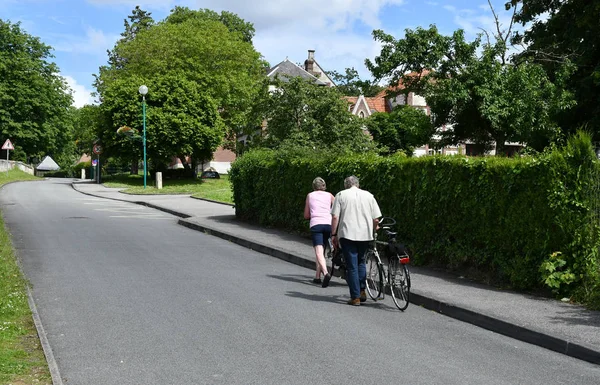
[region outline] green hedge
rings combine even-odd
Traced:
[[[438,266],[476,274],[496,283],[504,283],[518,289],[550,288],[558,295],[570,295],[579,300],[600,306],[600,278],[598,260],[599,167],[588,136],[581,134],[570,140],[565,148],[533,157],[512,158],[447,156],[408,158],[402,156],[382,157],[372,154],[350,154],[338,156],[318,151],[301,150],[287,151],[258,150],[249,152],[234,162],[230,173],[237,217],[263,225],[307,232],[308,226],[302,215],[305,197],[315,176],[322,176],[328,184],[328,190],[335,194],[342,189],[344,177],[354,174],[360,178],[361,187],[374,193],[384,214],[397,219],[399,235],[413,251],[415,263]]]

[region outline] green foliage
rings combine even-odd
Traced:
[[[182,76],[169,74],[144,80],[117,80],[106,88],[104,102],[102,107],[109,120],[115,122],[120,126],[143,127],[142,105],[136,95],[137,89],[136,84],[147,84],[152,91],[146,97],[146,120],[147,156],[158,164],[169,163],[173,156],[192,155],[198,161],[210,158],[214,150],[221,144],[225,130],[223,122],[217,110],[217,106],[213,99],[205,94],[201,85]],[[107,154],[136,154],[141,158],[143,149],[139,140],[130,140],[131,138],[118,134],[116,129],[102,133],[101,138]]]
[[[96,105],[86,105],[74,111],[74,135],[76,150],[79,155],[86,153],[91,155],[91,150],[94,142],[101,131],[101,128],[103,124],[100,106]]]
[[[600,73],[600,57],[597,52],[600,41],[600,2],[596,0],[579,0],[559,1],[537,0],[512,0],[507,3],[507,8],[516,7],[516,21],[521,23],[526,29],[523,34],[518,34],[514,39],[514,43],[524,43],[527,49],[518,56],[517,61],[532,61],[543,65],[549,76],[558,78],[562,77],[562,67],[567,63],[573,63],[576,70],[568,75],[565,80],[569,90],[573,93],[577,104],[573,109],[567,110],[560,115],[559,124],[568,133],[573,133],[582,126],[586,126],[593,131],[595,141],[600,140]]]
[[[377,79],[389,79],[389,84],[395,90],[392,94],[414,92],[425,97],[430,108],[436,127],[446,126],[447,130],[443,134],[441,145],[470,141],[486,147],[496,142],[498,154],[502,154],[505,142],[521,142],[540,150],[560,137],[560,131],[555,121],[556,114],[574,105],[571,94],[565,90],[560,78],[555,78],[553,83],[540,65],[524,61],[516,65],[506,63],[506,44],[501,40],[495,44],[488,42],[482,45],[480,38],[466,43],[463,30],[458,30],[451,36],[442,36],[434,25],[428,29],[407,30],[404,38],[396,39],[380,30],[374,31],[372,36],[384,46],[374,62],[366,61],[367,66]],[[572,67],[562,67],[568,73]]]
[[[195,162],[210,158],[214,150],[222,143],[224,137],[230,138],[246,120],[246,116],[259,89],[258,84],[264,76],[260,56],[244,36],[251,31],[251,25],[244,24],[237,16],[224,12],[220,16],[210,11],[192,11],[186,8],[177,7],[165,21],[157,23],[147,23],[135,33],[134,38],[122,39],[113,50],[115,56],[120,57],[121,66],[107,66],[102,68],[96,84],[102,103],[102,111],[105,121],[100,135],[108,156],[140,158],[142,147],[139,141],[115,134],[118,128],[125,125],[142,132],[142,107],[138,87],[143,84],[148,85],[147,106],[147,126],[148,154],[153,163],[157,165],[168,162],[172,156],[190,155]]]
[[[56,159],[60,159],[63,153],[69,153],[74,149],[68,144],[72,142],[72,123],[70,109],[72,98],[64,79],[58,75],[60,71],[55,63],[51,62],[51,48],[41,42],[39,38],[27,34],[18,23],[14,24],[0,19],[0,142],[10,138],[15,147],[15,151],[11,153],[11,159],[28,162],[40,159],[45,155],[50,154]]]
[[[225,25],[230,32],[239,35],[244,42],[251,43],[255,33],[255,30],[253,24],[245,21],[235,14],[227,11],[222,11],[221,14],[208,9],[192,10],[186,7],[176,6],[171,12],[171,14],[167,17],[166,22],[175,24],[184,22],[191,19],[200,20],[210,20],[219,22]]]
[[[348,104],[334,88],[316,85],[298,77],[287,79],[278,79],[274,81],[275,90],[265,95],[259,108],[263,118],[267,121],[266,134],[263,138],[259,137],[253,139],[253,145],[273,148],[282,147],[333,148],[337,150],[346,149],[357,151],[366,151],[374,149],[374,145],[362,129],[363,121],[348,111]]]
[[[390,113],[376,113],[369,117],[366,125],[373,138],[377,143],[385,148],[384,153],[391,154],[401,150],[408,155],[412,155],[414,148],[421,146],[428,143],[435,132],[435,129],[430,118],[421,110],[407,106],[398,106]]]
[[[286,150],[256,150],[248,152],[234,162],[230,171],[237,217],[262,224],[303,231],[308,228],[301,209],[314,177],[323,176],[334,195],[343,187],[343,178],[353,174],[359,176],[361,187],[375,194],[384,215],[397,218],[399,237],[413,249],[416,263],[440,266],[486,276],[491,282],[508,284],[517,289],[552,288],[557,294],[573,296],[576,300],[592,303],[594,290],[600,287],[598,258],[600,215],[593,219],[594,208],[600,213],[600,196],[589,193],[592,185],[600,186],[599,172],[589,137],[583,134],[570,140],[567,147],[533,157],[509,158],[471,158],[459,156],[409,158],[399,155],[384,157],[372,154],[333,154],[327,151],[306,149]]]
[[[565,285],[569,285],[575,281],[575,276],[567,266],[567,261],[562,258],[562,252],[556,252],[551,254],[549,258],[541,263],[540,270],[545,285],[555,291],[559,291]]]
[[[357,71],[353,68],[345,68],[345,74],[342,74],[334,70],[327,73],[336,84],[336,89],[345,96],[356,96],[363,95],[367,97],[371,97],[375,96],[385,88],[373,81],[367,80],[361,80]]]

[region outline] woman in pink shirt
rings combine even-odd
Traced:
[[[322,178],[318,177],[313,180],[313,192],[307,194],[304,211],[304,218],[310,220],[310,225],[311,235],[316,257],[316,275],[312,283],[322,284],[322,287],[327,287],[331,278],[326,265],[324,254],[324,250],[331,234],[331,225],[332,217],[330,212],[335,197],[330,193],[326,191],[326,183]],[[321,282],[321,274],[325,275]]]

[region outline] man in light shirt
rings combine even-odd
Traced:
[[[377,228],[381,212],[376,200],[372,194],[359,188],[359,179],[355,176],[349,176],[344,181],[345,189],[336,195],[331,211],[332,217],[332,239],[335,245],[340,245],[346,262],[346,278],[349,288],[351,298],[348,302],[349,305],[358,306],[366,300],[366,267],[365,254],[374,237],[374,232]]]

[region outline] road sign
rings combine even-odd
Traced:
[[[102,150],[102,146],[99,144],[95,144],[93,147],[93,153],[97,155],[101,154],[103,149]]]
[[[9,139],[7,139],[3,145],[1,149],[4,150],[14,150],[14,146],[13,145]]]
[[[93,159],[92,162],[92,166],[95,167],[97,166],[98,162],[98,160],[97,159]]]

